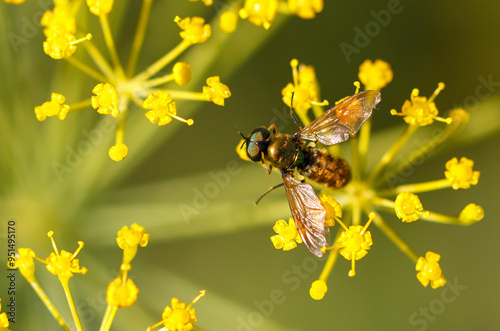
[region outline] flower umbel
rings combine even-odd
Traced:
[[[469,204],[457,215],[447,215],[424,209],[417,193],[421,193],[448,188],[466,188],[477,184],[480,172],[473,170],[473,161],[463,158],[459,162],[456,157],[446,163],[445,178],[420,183],[402,184],[408,176],[399,169],[414,169],[416,160],[420,160],[457,133],[468,122],[469,114],[464,108],[452,109],[446,119],[437,116],[438,112],[433,100],[445,86],[441,82],[430,98],[420,97],[417,89],[413,89],[411,100],[404,103],[401,114],[392,109],[391,114],[404,116],[404,120],[408,125],[401,135],[383,155],[377,157],[380,161],[371,169],[365,169],[370,140],[371,118],[365,121],[358,134],[350,138],[352,161],[351,165],[352,179],[346,186],[340,189],[323,188],[318,199],[321,203],[325,213],[324,226],[332,227],[336,222],[340,224],[335,240],[331,246],[322,248],[323,252],[329,251],[328,258],[319,278],[311,284],[310,295],[314,300],[322,300],[327,290],[327,282],[339,254],[351,262],[350,277],[356,274],[355,261],[365,257],[373,244],[371,232],[366,229],[372,223],[394,243],[417,267],[419,281],[425,286],[429,283],[434,288],[444,285],[445,281],[438,263],[439,255],[432,253],[427,253],[425,258],[419,256],[392,228],[384,219],[381,212],[394,214],[406,224],[418,220],[449,224],[470,225],[484,218],[484,211],[480,205]],[[293,107],[303,125],[307,127],[312,120],[306,111],[313,107],[316,118],[325,112],[317,104],[319,87],[312,66],[300,66],[295,58],[291,63],[294,80],[282,92],[284,103]],[[392,80],[393,74],[389,64],[381,60],[374,62],[367,60],[360,67],[359,77],[366,89],[378,90],[384,87]],[[411,153],[395,162],[396,157],[411,137],[420,127],[433,124],[439,120],[445,127],[436,135]],[[297,245],[289,239],[295,236],[292,226],[281,220],[275,224],[275,230],[286,229],[288,241],[282,239],[281,232],[272,239],[276,248],[284,248],[287,241],[292,247]],[[315,217],[314,224],[301,225],[305,227],[310,226],[322,227],[321,220]],[[335,135],[322,127],[316,133],[320,135]],[[364,226],[360,225],[363,214],[368,215],[368,221]],[[240,153],[242,140],[238,146],[237,152],[245,158],[244,153]],[[381,114],[381,110],[375,110],[373,116]],[[341,151],[338,147],[334,155],[340,155]],[[317,200],[314,196],[308,195],[307,199]]]

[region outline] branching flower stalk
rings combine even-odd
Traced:
[[[415,194],[449,188],[457,189],[467,189],[478,183],[480,172],[473,169],[474,162],[464,157],[452,159],[445,164],[444,178],[421,183],[399,184],[402,180],[390,168],[399,152],[420,127],[430,125],[436,121],[443,122],[445,127],[438,136],[415,151],[407,158],[396,164],[394,168],[399,169],[410,164],[416,159],[426,155],[455,134],[468,122],[469,114],[465,109],[452,109],[446,118],[439,117],[434,100],[445,87],[444,83],[439,83],[437,88],[429,98],[420,96],[418,88],[411,91],[411,98],[403,104],[401,112],[390,110],[391,115],[403,116],[407,126],[401,135],[380,159],[373,169],[366,169],[366,162],[370,141],[371,120],[382,110],[375,110],[373,116],[364,123],[359,133],[350,139],[352,159],[352,180],[346,187],[337,190],[321,187],[320,198],[326,213],[326,226],[333,227],[337,222],[340,226],[332,246],[322,248],[323,253],[329,252],[325,265],[318,279],[311,284],[310,294],[312,298],[318,300],[323,298],[327,290],[327,282],[339,254],[351,262],[350,278],[356,275],[355,262],[366,256],[374,243],[368,227],[372,223],[382,231],[415,265],[418,279],[423,286],[430,284],[433,289],[443,286],[446,282],[438,262],[440,258],[439,254],[427,252],[424,257],[418,254],[398,235],[380,213],[393,213],[403,222],[407,223],[421,220],[449,224],[470,225],[482,219],[485,211],[479,206],[472,203],[468,205],[457,215],[446,215],[424,209],[421,199]],[[320,101],[318,85],[312,66],[300,65],[296,59],[291,61],[293,81],[282,90],[283,100],[290,108],[293,100],[294,109],[304,126],[311,122],[309,111],[314,106],[328,105],[328,101]],[[367,60],[360,67],[359,77],[366,90],[379,90],[387,85],[394,77],[389,64],[381,60],[373,61]],[[288,224],[283,220],[277,221],[273,229],[277,234],[270,238],[276,249],[291,250],[302,242],[295,227],[294,221],[291,217]],[[237,148],[238,152],[243,159],[247,159],[245,149]],[[330,150],[338,154],[339,149],[335,147]],[[368,221],[363,221],[364,215],[368,215]],[[347,216],[341,221],[343,211]],[[356,81],[357,91],[361,85]],[[317,117],[317,109],[313,114]],[[246,141],[242,140],[239,147]]]

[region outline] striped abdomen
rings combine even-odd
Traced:
[[[304,157],[304,162],[298,165],[297,169],[299,173],[318,183],[323,184],[331,188],[336,189],[342,188],[350,181],[351,177],[350,167],[345,160],[339,157],[336,157],[330,154],[325,150],[320,150],[310,146],[303,149]]]

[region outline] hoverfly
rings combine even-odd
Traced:
[[[326,212],[319,198],[311,185],[295,179],[294,174],[295,169],[302,175],[318,183],[334,189],[343,188],[351,179],[350,167],[345,160],[305,142],[307,140],[319,142],[325,145],[332,145],[348,140],[350,136],[356,133],[362,125],[371,115],[373,109],[381,100],[380,91],[364,91],[346,98],[327,111],[303,128],[293,135],[278,133],[274,124],[268,128],[262,127],[257,128],[247,137],[243,136],[245,140],[247,156],[254,162],[262,162],[269,175],[273,167],[279,169],[282,175],[283,183],[271,188],[264,195],[274,188],[284,185],[292,215],[303,242],[312,253],[320,258],[323,254],[321,248],[328,245],[329,228],[325,223]],[[291,108],[291,114],[298,125]]]

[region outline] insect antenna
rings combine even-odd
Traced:
[[[261,201],[263,197],[264,197],[269,193],[275,189],[280,187],[285,185],[283,184],[285,183],[281,183],[274,186],[273,186],[263,193],[254,203],[256,205]]]
[[[249,138],[250,137],[245,137],[245,135],[238,130],[240,129],[237,129],[239,134],[240,134],[245,141],[245,143],[241,144],[240,149],[242,149],[246,143],[247,144],[248,144]]]
[[[297,118],[293,111],[293,104],[294,92],[292,92],[292,94],[290,104],[290,114],[295,123],[299,128],[299,130],[302,130],[300,123]]]

